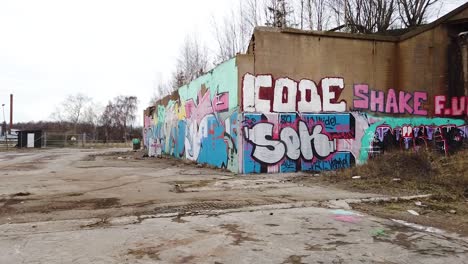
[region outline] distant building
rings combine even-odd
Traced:
[[[43,134],[41,130],[20,130],[22,131],[17,131],[17,147],[20,148],[41,148],[42,146],[42,140],[43,142],[42,134]]]

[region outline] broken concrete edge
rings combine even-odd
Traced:
[[[202,210],[181,212],[171,213],[153,214],[134,216],[124,216],[105,219],[100,218],[82,219],[87,224],[81,226],[84,228],[90,228],[97,224],[104,223],[114,226],[140,223],[146,219],[185,217],[197,215],[217,215],[241,212],[250,211],[269,211],[281,209],[289,209],[313,207],[318,207],[330,209],[337,209],[352,210],[350,204],[366,203],[373,202],[389,202],[408,201],[418,199],[428,198],[433,195],[429,194],[427,195],[404,196],[400,197],[374,197],[355,199],[341,199],[317,201],[306,201],[291,203],[287,203],[267,205],[253,206],[230,209],[208,210]],[[3,225],[16,225],[11,223],[7,223]],[[34,224],[39,224],[44,222],[37,222]],[[57,222],[64,221],[69,221],[67,220],[60,220]],[[45,221],[44,223],[51,222],[49,221]]]
[[[402,220],[392,219],[390,220],[401,225],[403,225],[419,231],[427,232],[437,234],[442,235],[446,234],[446,232],[442,230],[437,228],[424,226],[417,224],[412,223]]]
[[[151,215],[129,216],[119,217],[108,219],[107,222],[113,226],[119,225],[123,225],[140,223],[148,219],[185,217],[194,216],[208,216],[219,215],[249,211],[253,212],[256,211],[268,211],[286,209],[304,208],[311,207],[320,207],[330,209],[336,209],[353,210],[349,204],[376,202],[383,202],[406,201],[431,197],[432,195],[428,195],[405,196],[401,197],[375,197],[356,199],[344,199],[320,201],[307,201],[299,202],[268,205],[254,206],[231,209],[207,210],[188,211],[184,212],[171,213],[155,214]],[[98,222],[102,222],[101,218]]]
[[[425,195],[404,196],[398,197],[373,197],[367,198],[351,199],[347,199],[329,200],[325,202],[322,202],[322,205],[329,208],[334,209],[341,209],[350,210],[352,209],[350,205],[351,204],[369,203],[382,202],[390,202],[409,201],[418,199],[422,199],[429,198],[433,196],[432,194],[427,194]]]
[[[68,223],[64,231],[74,230],[77,226],[81,229],[110,228],[136,224],[140,224],[146,220],[166,218],[176,218],[202,216],[206,217],[223,215],[232,213],[251,212],[256,212],[263,211],[268,214],[273,215],[273,210],[283,210],[303,208],[316,207],[326,209],[341,209],[353,211],[349,204],[358,203],[377,202],[407,201],[411,200],[431,197],[433,195],[417,195],[415,196],[393,197],[377,197],[357,199],[325,200],[327,201],[309,201],[290,203],[269,205],[253,206],[233,209],[205,210],[170,213],[166,213],[150,215],[129,216],[115,217],[106,219],[98,218],[70,220],[47,221],[32,223],[27,223],[8,224],[0,225],[0,227],[5,226],[12,227],[17,226],[32,225],[36,231],[32,233],[44,233],[44,231],[40,231],[41,227],[47,224]],[[466,242],[466,240],[455,233],[447,232],[443,230],[395,219],[388,219],[395,224],[405,226],[412,229],[434,235],[442,236],[446,238],[455,239]],[[337,201],[339,205],[347,205],[350,209],[335,207]],[[25,230],[25,234],[31,234],[31,230]],[[367,214],[355,214],[362,217]],[[4,234],[8,237],[8,231]]]

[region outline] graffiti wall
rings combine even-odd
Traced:
[[[243,81],[243,119],[242,123],[243,135],[243,148],[242,152],[243,166],[243,172],[248,173],[278,172],[315,171],[333,170],[350,167],[355,163],[355,157],[350,150],[350,141],[355,140],[355,120],[352,114],[346,113],[347,105],[345,101],[340,99],[340,95],[345,86],[343,78],[323,78],[316,83],[314,80],[303,79],[299,81],[288,78],[275,79],[270,75],[257,75],[245,74]]]
[[[192,160],[197,162],[231,170],[238,172],[238,157],[237,153],[238,145],[238,88],[237,81],[238,77],[236,63],[234,59],[220,65],[211,72],[182,87],[169,98],[158,102],[152,111],[145,111],[144,142],[150,156],[161,154]]]
[[[463,119],[437,118],[430,118],[427,108],[428,95],[425,91],[412,93],[390,89],[386,92],[370,89],[368,85],[362,84],[353,85],[354,96],[352,106],[348,108],[347,102],[340,97],[346,86],[343,78],[329,77],[318,80],[281,78],[276,79],[269,75],[258,75],[246,74],[243,79],[242,88],[242,149],[240,153],[243,173],[258,173],[312,171],[316,172],[341,169],[365,162],[370,158],[396,148],[417,151],[422,148],[432,148],[444,154],[454,153],[459,150],[467,139],[468,127]],[[448,100],[443,97],[436,97],[436,115],[450,117],[465,116],[467,108],[465,97]],[[378,113],[383,116],[374,116],[369,113]]]
[[[277,78],[271,75],[254,75],[249,73],[239,76],[236,61],[232,59],[218,66],[211,72],[190,83],[145,111],[144,124],[144,143],[150,156],[168,155],[243,173],[263,173],[309,171],[317,172],[342,169],[364,163],[369,159],[393,149],[416,151],[423,149],[433,149],[444,155],[454,154],[468,144],[468,126],[465,120],[468,115],[468,100],[465,96],[449,98],[443,95],[431,98],[426,91],[409,92],[392,89],[378,90],[366,84],[350,84],[342,77],[327,77],[319,79],[293,79],[286,77]],[[241,79],[239,92],[238,83]]]

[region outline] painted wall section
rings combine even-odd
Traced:
[[[345,87],[345,79],[338,77],[328,77],[316,82],[308,79],[296,80],[285,78],[274,79],[271,75],[253,75],[248,73],[243,77],[242,90],[243,106],[242,125],[242,140],[241,165],[243,173],[260,173],[337,170],[366,162],[370,158],[396,148],[417,151],[422,148],[433,148],[445,155],[456,153],[468,138],[468,127],[463,119],[428,117],[428,94],[424,92],[408,92],[389,89],[385,92],[378,90],[371,90],[367,84],[353,85],[354,98],[352,111],[348,111],[347,102],[339,98]],[[445,96],[434,102],[440,105],[442,115],[451,116],[463,116],[466,112],[466,104],[465,97],[451,99],[451,106],[445,106]],[[382,113],[390,116],[372,116],[363,111]]]
[[[165,154],[243,173],[266,173],[308,171],[320,172],[348,168],[356,164],[361,164],[378,155],[396,149],[415,151],[422,149],[433,149],[444,155],[456,154],[468,141],[468,125],[464,119],[468,112],[468,97],[449,97],[440,95],[431,100],[428,93],[423,91],[398,91],[394,89],[375,89],[364,83],[349,85],[343,77],[328,77],[317,79],[294,79],[287,77],[276,78],[269,74],[254,75],[249,73],[239,76],[235,58],[220,65],[211,72],[184,86],[145,112],[144,143],[150,156]],[[343,95],[350,92],[354,95],[351,103],[342,99]],[[242,100],[238,101],[239,94]]]
[[[355,162],[354,155],[350,152],[349,141],[355,139],[355,123],[354,116],[346,112],[347,104],[340,96],[345,86],[343,77],[326,77],[317,82],[308,79],[294,80],[286,77],[275,79],[270,75],[258,75],[246,74],[243,79],[242,91],[243,95],[243,116],[242,125],[243,133],[242,168],[244,173],[288,172],[303,171],[318,171],[342,169],[352,166]]]
[[[238,76],[235,58],[218,66],[211,72],[178,89],[173,95],[158,102],[152,114],[145,115],[144,134],[144,143],[150,155],[166,154],[179,158],[192,160],[202,164],[207,164],[221,168],[225,168],[235,172],[239,170],[237,153],[239,128],[238,127]]]

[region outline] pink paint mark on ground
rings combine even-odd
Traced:
[[[333,217],[334,219],[334,220],[347,223],[356,223],[360,221],[360,218],[354,216],[348,215],[337,215]]]

